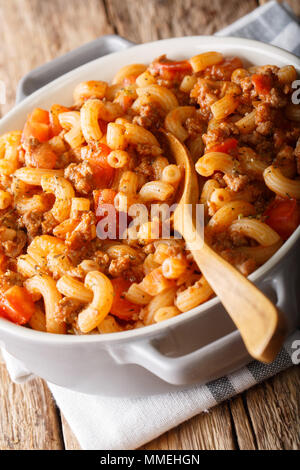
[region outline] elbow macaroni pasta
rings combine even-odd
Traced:
[[[232,173],[232,172],[237,164],[233,157],[225,153],[217,152],[211,152],[206,154],[198,160],[195,166],[197,172],[202,176],[208,177],[212,175],[216,171],[221,171],[224,173]]]
[[[268,260],[300,224],[300,107],[291,101],[297,72],[293,65],[248,67],[237,57],[225,57],[217,51],[199,53],[187,60],[173,61],[163,55],[149,64],[129,64],[122,67],[110,83],[92,78],[77,85],[73,93],[74,105],[53,104],[49,111],[37,108],[28,116],[23,130],[13,130],[0,137],[0,301],[14,282],[28,291],[35,305],[27,326],[39,331],[61,334],[107,334],[138,328],[171,319],[198,306],[212,297],[214,292],[194,261],[183,240],[176,240],[170,206],[178,201],[184,187],[184,169],[174,163],[160,131],[170,132],[186,146],[194,163],[201,191],[199,202],[204,205],[204,234],[211,247],[246,275]],[[111,223],[106,239],[97,239],[98,229],[104,221]],[[170,237],[164,233],[165,223],[160,217],[166,207],[169,211]],[[148,217],[154,204],[159,211]]]
[[[55,176],[48,176],[46,175],[41,178],[41,186],[45,192],[52,192],[55,196],[55,202],[52,211],[53,215],[58,222],[62,222],[69,217],[71,208],[72,200],[75,196],[75,192],[70,182],[64,178]]]
[[[300,180],[293,180],[284,176],[280,170],[280,169],[273,166],[270,166],[265,169],[263,174],[265,183],[268,187],[270,189],[276,194],[284,198],[287,197],[291,198],[300,199]]]
[[[71,148],[76,148],[83,144],[84,139],[81,127],[80,113],[76,111],[71,111],[69,112],[64,112],[59,114],[58,118],[60,123],[63,128],[67,130],[64,136],[65,141],[69,144]]]
[[[174,109],[170,111],[167,115],[165,119],[165,126],[167,130],[175,135],[179,140],[183,142],[187,139],[189,135],[187,130],[183,127],[183,123],[189,118],[195,115],[196,109],[190,106],[182,106]]]
[[[88,307],[81,311],[78,316],[78,326],[83,333],[88,333],[99,325],[109,313],[113,300],[113,288],[110,280],[102,273],[95,271],[91,271],[86,275],[84,287],[93,292],[93,300],[88,306]]]
[[[57,313],[57,306],[61,298],[61,294],[58,292],[55,281],[49,276],[40,274],[32,277],[25,281],[25,285],[28,291],[33,294],[37,292],[42,295],[44,302],[45,307],[46,323],[46,328],[49,333],[63,334],[66,332],[66,326],[63,318],[61,318]]]
[[[160,86],[156,84],[153,84],[148,86],[137,89],[137,94],[139,98],[141,103],[147,103],[158,102],[165,111],[167,112],[171,111],[178,106],[178,102],[176,97],[172,91],[167,88]]]

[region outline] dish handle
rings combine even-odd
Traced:
[[[136,364],[146,369],[166,382],[176,385],[186,385],[196,383],[204,383],[233,371],[251,361],[251,358],[247,352],[240,335],[237,330],[216,340],[197,350],[178,357],[171,356],[167,353],[162,352],[162,345],[168,343],[167,339],[173,336],[170,329],[166,329],[165,333],[159,338],[146,339],[126,344],[118,348],[111,349],[110,353],[118,364]],[[274,302],[281,311],[285,312],[287,321],[287,334],[293,332],[299,325],[300,292],[298,287],[299,281],[299,267],[294,264],[299,255],[300,244],[283,260],[259,285],[260,289]]]
[[[134,45],[134,43],[123,38],[117,35],[105,35],[95,40],[85,44],[31,71],[21,79],[18,85],[16,97],[16,103],[20,102],[35,91],[50,82],[64,74],[86,63],[111,53],[123,50]]]
[[[122,347],[110,349],[110,354],[118,364],[136,364],[141,366],[168,383],[175,385],[187,385],[201,382],[205,383],[215,378],[237,369],[246,363],[249,356],[243,344],[242,340],[238,331],[235,331],[195,351],[179,357],[171,357],[161,352],[160,344],[163,344],[164,338],[138,341],[134,343],[128,343]]]
[[[294,251],[292,250],[291,254],[278,265],[275,270],[270,273],[268,277],[264,279],[259,287],[276,305],[278,309],[285,314],[287,332],[287,336],[296,330],[300,325],[300,292],[299,285],[300,269],[296,261],[300,255],[300,242]]]

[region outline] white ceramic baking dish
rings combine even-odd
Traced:
[[[106,335],[76,336],[63,336],[37,332],[14,324],[0,318],[0,343],[6,350],[25,364],[28,369],[51,382],[71,389],[89,393],[116,396],[127,396],[159,393],[169,391],[196,383],[206,382],[227,374],[248,363],[250,359],[238,333],[216,297],[189,312],[159,324],[127,332]],[[28,97],[0,121],[0,135],[10,130],[21,128],[29,111],[34,107],[50,107],[52,103],[71,104],[73,87],[80,81],[90,79],[110,80],[116,71],[125,64],[137,62],[147,63],[164,53],[173,59],[187,58],[203,51],[216,50],[228,55],[237,55],[249,63],[285,65],[292,64],[300,71],[300,59],[278,48],[255,41],[237,38],[225,38],[200,36],[164,40],[133,47],[102,57],[73,70],[48,84]],[[299,277],[298,264],[300,227],[268,262],[251,275],[250,279],[272,299],[285,314],[291,332],[299,323],[299,296],[297,284]],[[19,91],[19,98],[26,93],[26,86],[36,87],[26,78]],[[58,61],[60,67],[71,61],[69,56]],[[42,69],[38,69],[32,79],[41,75]],[[51,77],[51,63],[45,67]],[[129,43],[123,42],[120,47],[128,47]]]

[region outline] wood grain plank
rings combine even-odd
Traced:
[[[0,0],[0,40],[1,44],[0,67],[0,80],[5,81],[7,93],[7,103],[0,107],[0,111],[2,115],[6,113],[14,103],[17,84],[21,77],[34,68],[46,62],[104,34],[109,34],[114,31],[107,19],[103,1],[99,0],[70,0],[66,1],[58,0],[47,1],[33,0]]]
[[[284,3],[288,3],[291,7],[296,15],[300,17],[300,1],[298,0],[278,0],[279,2]],[[258,0],[260,5],[262,5],[272,0]]]
[[[240,450],[254,450],[257,448],[255,435],[253,431],[252,423],[248,415],[244,406],[242,395],[238,395],[238,396],[230,400],[229,404],[234,426],[238,446]]]
[[[163,435],[142,447],[142,449],[149,450],[189,450],[193,449],[202,450],[232,450],[237,448],[231,421],[229,406],[226,402],[206,412],[201,414],[182,424],[179,427],[172,429]]]
[[[0,79],[6,84],[6,105],[0,105],[0,116],[5,114],[14,104],[17,84],[21,77],[33,68],[84,43],[104,34],[112,33],[113,29],[108,23],[103,2],[99,0],[73,0],[66,2],[59,0],[53,0],[49,2],[42,2],[38,0],[0,0],[0,38],[1,44],[0,67]],[[56,408],[51,398],[51,394],[42,380],[36,380],[28,384],[20,386],[13,385],[2,364],[1,369],[2,382],[0,386],[1,408],[4,412],[0,420],[0,449],[63,449],[63,442],[60,430],[60,423]]]
[[[212,34],[216,31],[226,26],[252,10],[257,6],[256,0],[246,0],[248,1],[232,0],[226,1],[226,8],[223,1],[217,0],[159,0],[142,2],[139,0],[123,1],[125,0],[106,0],[107,11],[111,22],[118,34],[137,43],[170,37],[202,34]]]
[[[63,442],[60,429],[60,424],[50,391],[42,380],[37,379],[23,385],[17,385],[11,382],[4,365],[0,363],[0,408],[1,412],[0,427],[0,450],[30,450],[35,449],[46,450],[60,450],[64,448]]]
[[[277,375],[271,379],[253,388],[246,392],[246,399],[249,412],[256,437],[258,448],[262,450],[295,450],[300,449],[300,371],[298,367],[294,367]]]

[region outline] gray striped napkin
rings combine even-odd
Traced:
[[[300,56],[300,29],[299,20],[294,14],[289,5],[285,4],[280,4],[275,1],[271,1],[235,22],[227,27],[215,34],[218,36],[232,36],[258,40],[264,42],[280,47]]]
[[[294,364],[300,364],[300,332],[296,331],[286,342],[282,350],[275,361],[271,364],[267,365],[254,361],[247,366],[230,375],[223,377],[201,386],[194,386],[187,389],[166,394],[137,398],[112,398],[96,396],[91,396],[65,389],[52,384],[48,384],[59,407],[65,416],[83,449],[108,449],[135,449],[194,416],[272,376]],[[270,2],[221,31],[217,35],[230,35],[262,40],[281,47],[300,55],[300,29],[298,21],[288,7],[280,5],[276,2]],[[19,383],[34,377],[22,364],[7,353],[3,351],[9,373],[14,381]]]

